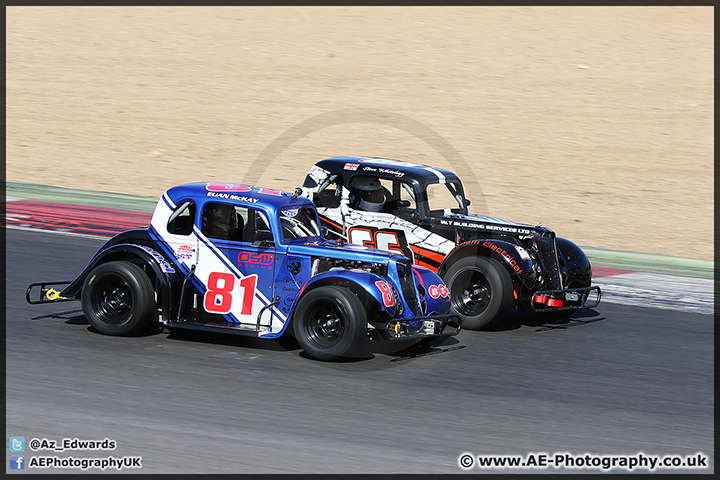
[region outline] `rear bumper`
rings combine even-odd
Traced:
[[[459,333],[461,325],[461,318],[457,315],[436,315],[438,316],[420,317],[393,320],[388,323],[385,330],[390,340],[401,340],[415,338],[423,338],[447,336],[452,336]]]
[[[77,296],[65,297],[61,295],[63,288],[61,288],[71,283],[71,281],[59,281],[57,282],[43,282],[33,283],[29,285],[26,291],[26,300],[28,304],[53,303],[77,300]]]
[[[536,292],[532,295],[531,304],[533,310],[537,312],[571,310],[583,308],[594,308],[600,303],[601,295],[601,291],[599,286],[594,286],[590,287],[576,288],[558,290],[540,291]]]

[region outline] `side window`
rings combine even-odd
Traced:
[[[168,233],[179,235],[188,235],[192,233],[193,223],[195,216],[195,204],[190,201],[186,201],[177,207],[170,217],[167,226]]]
[[[416,201],[415,194],[413,190],[412,185],[404,182],[396,182],[397,187],[400,201],[397,206],[398,209],[404,209],[408,211],[416,211],[417,207]]]
[[[274,241],[267,217],[262,210],[235,205],[212,202],[204,206],[201,227],[203,234],[210,238],[240,242],[252,243],[256,241],[265,240]]]
[[[443,184],[437,183],[427,185],[426,191],[428,202],[428,209],[432,212],[438,212],[447,209],[455,211],[462,211],[466,209],[460,189],[458,185],[451,182]]]
[[[334,175],[334,180],[330,183],[318,193],[314,195],[313,202],[319,207],[334,208],[338,208],[340,204],[342,187],[342,178],[337,175]]]
[[[201,230],[203,234],[210,238],[225,240],[241,241],[244,228],[244,218],[247,218],[247,213],[245,208],[229,204],[214,202],[210,202],[205,205],[203,209],[201,223]]]
[[[393,184],[393,180],[383,179],[379,179],[382,186],[382,191],[383,197],[385,204],[383,207],[382,212],[390,213],[392,210],[391,206]]]
[[[274,238],[267,219],[263,211],[252,209],[248,209],[247,224],[243,238],[244,241],[251,243],[264,240],[273,241]]]
[[[383,212],[387,213],[391,211],[390,205],[390,201],[392,197],[392,181],[365,174],[357,174],[350,181],[349,189],[350,207],[356,210],[371,212]]]

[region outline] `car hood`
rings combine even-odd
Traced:
[[[458,229],[474,230],[481,231],[520,235],[529,235],[536,231],[545,229],[487,216],[472,214],[446,213],[444,214],[431,216],[432,222],[434,226],[447,227]]]
[[[403,258],[401,254],[394,253],[363,246],[332,240],[324,240],[320,241],[294,242],[288,246],[288,254],[297,255],[304,255],[318,257],[337,259],[344,259],[356,261],[376,263],[388,263],[392,257]]]

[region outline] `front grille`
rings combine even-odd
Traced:
[[[541,288],[555,290],[563,288],[560,277],[555,236],[554,232],[548,231],[537,233],[536,241],[541,259],[544,269],[544,276],[546,280],[545,285]]]
[[[398,260],[396,263],[399,280],[403,295],[413,315],[417,317],[423,316],[420,304],[417,297],[417,291],[411,266],[408,260]]]

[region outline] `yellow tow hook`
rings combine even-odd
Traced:
[[[46,298],[51,301],[58,300],[66,300],[66,297],[64,297],[60,296],[58,291],[52,288],[46,292]]]
[[[400,326],[398,323],[394,323],[396,324],[388,325],[388,330],[391,331],[395,332],[396,335],[398,335],[400,330]]]

